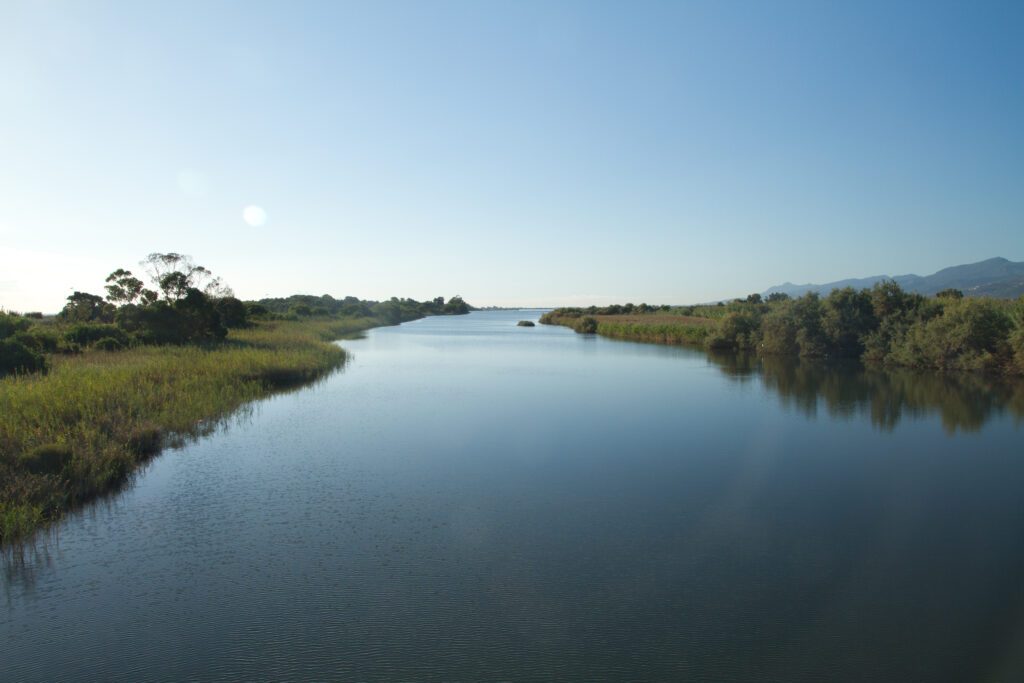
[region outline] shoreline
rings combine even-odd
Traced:
[[[345,364],[348,352],[334,342],[374,328],[410,322],[418,317],[395,323],[372,317],[258,321],[248,328],[231,330],[225,342],[212,346],[150,346],[117,352],[89,351],[77,356],[56,358],[48,374],[12,376],[0,380],[0,547],[30,540],[39,531],[106,494],[122,489],[141,466],[176,443],[199,437],[248,404],[294,388],[306,386],[330,375]]]

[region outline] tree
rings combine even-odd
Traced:
[[[174,252],[166,253],[150,253],[142,263],[154,283],[168,301],[178,300],[186,296],[189,289],[196,289],[212,298],[221,298],[233,296],[232,289],[203,266],[195,264],[190,256]]]
[[[66,298],[68,302],[58,315],[61,319],[72,322],[88,322],[93,321],[112,322],[115,307],[99,296],[83,292],[76,291]]]
[[[132,275],[131,271],[119,268],[108,276],[104,282],[110,283],[105,286],[107,293],[106,299],[112,303],[124,305],[132,303],[141,296],[144,290],[144,283]]]
[[[824,302],[822,313],[822,328],[829,341],[832,353],[842,356],[859,357],[864,350],[864,338],[877,327],[877,320],[874,315],[870,293],[866,290],[855,291],[852,287],[832,290]]]
[[[225,297],[216,300],[214,306],[220,315],[222,324],[228,328],[240,328],[248,326],[246,305],[236,297]]]
[[[449,314],[464,314],[469,313],[469,306],[458,294],[449,300],[444,306],[444,313]]]

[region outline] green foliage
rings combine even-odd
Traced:
[[[592,334],[598,332],[598,323],[596,319],[590,316],[586,316],[579,319],[574,326],[574,328],[577,333],[588,334]]]
[[[18,315],[0,311],[0,340],[13,336],[15,333],[28,330],[31,325],[30,321]]]
[[[128,343],[128,335],[122,328],[115,324],[97,323],[81,323],[67,327],[64,333],[64,337],[67,341],[72,342],[82,347],[88,347],[103,339],[112,339],[117,341],[122,347]]]
[[[895,345],[888,359],[900,365],[963,370],[996,370],[1003,359],[1010,355],[1010,333],[1014,327],[1008,313],[990,299],[968,300],[949,298],[942,314],[911,326],[899,344]]]
[[[771,355],[794,355],[798,353],[799,349],[797,342],[798,324],[794,314],[792,301],[787,299],[780,301],[779,305],[774,306],[762,319],[760,349],[763,353]]]
[[[111,322],[114,316],[115,308],[113,304],[104,301],[102,297],[88,293],[76,291],[66,298],[68,302],[58,315],[59,319],[68,322]]]
[[[584,317],[596,317],[597,333],[627,339],[665,343],[692,343],[701,341],[711,350],[735,350],[754,347],[765,356],[800,356],[805,358],[846,357],[894,365],[953,370],[985,370],[1024,375],[1024,297],[1014,302],[985,298],[965,298],[955,291],[947,291],[932,299],[908,292],[892,281],[884,281],[869,290],[836,289],[823,299],[813,292],[795,299],[782,295],[769,295],[765,300],[753,295],[724,304],[672,308],[668,317],[645,305],[555,309],[542,315],[541,323],[566,325],[580,331]],[[679,324],[665,322],[678,315]],[[704,320],[704,325],[694,325],[694,320]]]
[[[110,352],[123,350],[125,347],[123,343],[112,337],[105,337],[98,340],[93,344],[93,348],[97,350]]]
[[[20,341],[13,339],[1,339],[0,344],[0,377],[12,374],[32,373],[44,371],[48,368],[46,361],[42,354],[30,348]]]
[[[132,275],[131,271],[119,268],[110,274],[106,279],[107,300],[116,305],[132,303],[143,295],[144,283]]]
[[[877,326],[870,294],[867,290],[856,291],[850,287],[833,290],[825,300],[821,318],[821,327],[826,339],[826,343],[830,355],[846,357],[859,357],[864,351],[864,336]]]
[[[221,322],[227,329],[243,328],[248,326],[248,313],[245,303],[234,297],[226,297],[215,300],[214,305],[221,318]]]
[[[725,316],[711,334],[707,336],[706,344],[708,348],[717,350],[730,349],[747,349],[756,347],[759,340],[760,316],[756,311],[732,311]],[[761,303],[758,297],[758,301],[752,303]]]
[[[467,303],[463,300],[461,296],[456,295],[449,300],[444,306],[443,311],[445,315],[460,315],[470,313],[470,308]]]

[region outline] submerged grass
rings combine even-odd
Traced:
[[[0,378],[0,544],[24,538],[41,526],[98,495],[121,486],[140,464],[159,451],[169,440],[193,436],[247,403],[277,390],[313,381],[345,363],[345,351],[328,341],[382,324],[375,318],[259,322],[249,329],[233,330],[225,343],[212,347],[143,347],[121,352],[90,351],[74,357],[54,357],[50,373]]]

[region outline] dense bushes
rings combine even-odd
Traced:
[[[31,323],[20,316],[0,311],[0,377],[10,374],[44,371],[47,366],[41,350],[35,343],[35,339],[29,332]]]
[[[885,281],[868,290],[838,289],[823,298],[813,292],[796,299],[784,296],[752,296],[721,304],[675,308],[670,317],[652,307],[620,306],[557,309],[542,316],[541,323],[566,325],[580,331],[584,321],[600,315],[594,331],[610,336],[641,341],[700,343],[713,350],[755,349],[763,355],[789,355],[813,358],[855,358],[895,365],[934,369],[985,370],[1024,375],[1024,297],[1014,302],[993,299],[964,297],[958,290],[947,290],[932,298],[903,291],[895,282]],[[664,327],[682,328],[686,317],[706,320],[706,335],[663,335]],[[673,316],[681,322],[677,326],[665,322]]]
[[[47,366],[46,361],[42,354],[28,347],[24,344],[14,339],[2,339],[0,343],[0,376],[17,373],[26,373],[44,371]]]

